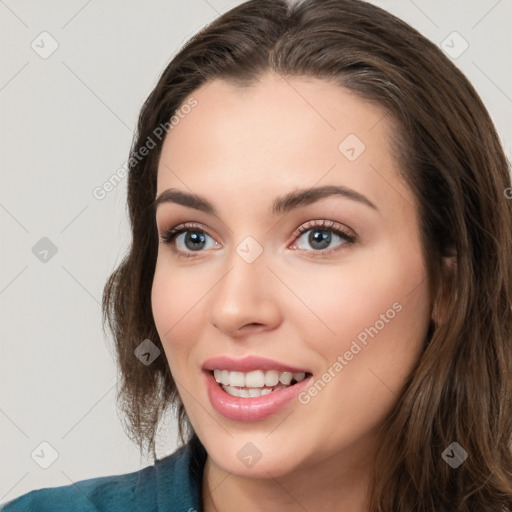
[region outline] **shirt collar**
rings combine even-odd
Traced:
[[[158,496],[158,512],[173,512],[177,511],[192,512],[202,512],[202,478],[207,455],[206,451],[195,432],[189,442],[170,455],[158,461],[156,465]]]

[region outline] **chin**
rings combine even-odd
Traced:
[[[272,429],[265,429],[259,432],[243,433],[230,432],[231,435],[218,428],[214,430],[210,428],[208,434],[204,435],[198,434],[209,456],[216,465],[224,471],[238,477],[265,479],[273,477],[280,477],[292,472],[303,463],[306,452],[305,447],[301,445],[300,440],[293,442],[293,436],[287,436],[290,445],[283,444],[283,437],[267,433]],[[301,446],[299,451],[296,446]]]

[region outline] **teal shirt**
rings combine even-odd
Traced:
[[[190,442],[178,449],[172,454],[161,459],[157,459],[153,465],[131,473],[100,477],[79,481],[71,485],[34,490],[10,501],[0,505],[0,512],[203,512],[201,495],[203,470],[206,459],[206,451],[195,434]]]

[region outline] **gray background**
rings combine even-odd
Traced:
[[[139,109],[171,57],[193,33],[240,1],[206,0],[135,2],[84,0],[43,2],[15,0],[0,0],[1,65],[0,76],[0,132],[2,186],[0,190],[1,251],[0,282],[1,338],[0,369],[0,502],[6,501],[33,489],[68,484],[87,478],[134,471],[152,462],[141,458],[123,432],[114,404],[116,371],[109,345],[102,333],[100,303],[104,281],[122,257],[129,241],[125,203],[126,179],[99,201],[92,193],[126,162]],[[385,0],[373,2],[402,18],[439,45],[455,30],[470,44],[467,50],[454,60],[475,86],[490,111],[510,159],[512,137],[511,0]],[[170,417],[158,445],[159,457],[173,452],[177,444],[174,420]],[[59,44],[55,52],[43,59],[39,54],[50,51],[53,39]],[[455,36],[452,52],[461,51],[463,42]],[[45,237],[57,248],[56,254],[40,252],[49,247]],[[51,448],[41,442],[49,443],[58,454],[54,461]]]

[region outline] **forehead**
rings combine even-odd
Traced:
[[[245,196],[261,193],[276,195],[294,188],[333,184],[347,186],[363,192],[374,202],[384,203],[398,199],[411,199],[410,191],[398,176],[398,164],[391,153],[390,138],[393,128],[393,122],[378,105],[363,100],[349,90],[323,80],[307,77],[282,77],[268,73],[253,85],[241,87],[222,80],[215,80],[204,85],[191,94],[198,104],[179,119],[165,139],[159,164],[157,193],[171,187],[188,188],[205,195],[210,191],[238,194],[242,203]]]

